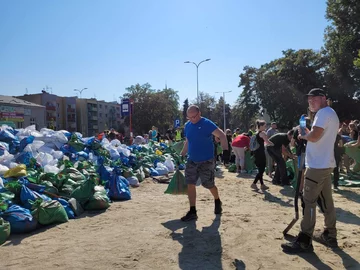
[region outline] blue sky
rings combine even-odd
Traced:
[[[281,51],[289,48],[298,49],[319,49],[323,44],[323,32],[328,23],[324,18],[326,7],[326,0],[252,0],[206,0],[135,0],[131,1],[119,0],[63,0],[59,1],[39,0],[0,0],[0,93],[6,95],[23,95],[27,88],[29,94],[38,93],[47,85],[52,88],[52,93],[63,96],[72,96],[76,94],[73,89],[87,87],[81,97],[102,99],[110,102],[124,94],[126,87],[138,83],[142,84],[148,82],[156,89],[161,89],[166,85],[178,91],[181,102],[187,98],[193,101],[196,97],[196,69],[194,65],[184,64],[187,60],[197,62],[207,58],[212,60],[199,65],[199,90],[218,97],[217,91],[233,91],[226,95],[226,102],[233,104],[242,90],[238,86],[240,73],[245,65],[257,66],[281,56]]]

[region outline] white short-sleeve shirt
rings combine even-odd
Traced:
[[[339,127],[339,120],[337,115],[335,111],[330,107],[326,107],[321,109],[316,113],[314,121],[312,127],[316,126],[324,129],[323,133],[320,139],[316,142],[307,141],[306,151],[305,164],[307,168],[325,169],[326,168],[335,168],[336,164],[334,154],[334,145]]]

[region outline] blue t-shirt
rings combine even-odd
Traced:
[[[214,158],[214,147],[213,138],[212,132],[217,129],[217,126],[210,120],[206,118],[202,117],[200,121],[193,125],[190,121],[186,123],[185,128],[185,135],[188,141],[188,150],[189,160],[196,162],[200,162],[209,160]]]

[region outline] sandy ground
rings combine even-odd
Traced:
[[[198,187],[198,202],[197,206],[199,218],[197,222],[184,223],[178,220],[189,209],[186,196],[164,195],[167,184],[157,184],[148,179],[138,189],[132,189],[133,197],[131,201],[113,203],[107,211],[102,213],[96,212],[84,214],[81,218],[57,226],[47,227],[32,234],[12,236],[0,249],[0,270],[47,269],[360,269],[360,189],[344,188],[334,195],[337,210],[339,249],[331,250],[318,243],[314,242],[315,253],[300,256],[284,254],[279,245],[285,241],[282,232],[293,217],[292,189],[270,185],[268,192],[255,192],[250,189],[251,177],[241,178],[227,172],[220,172],[217,181],[223,203],[223,214],[220,218],[214,215],[214,204],[210,193],[202,187]],[[319,213],[316,229],[320,230],[323,223],[323,216]],[[290,232],[293,236],[299,231],[299,221]]]

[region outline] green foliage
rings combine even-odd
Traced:
[[[150,84],[147,83],[142,85],[138,84],[126,88],[127,93],[124,94],[124,98],[129,98],[134,101],[132,119],[132,125],[136,133],[143,134],[148,132],[153,125],[159,128],[159,132],[164,132],[169,126],[173,124],[174,119],[178,116],[179,112],[178,110],[179,106],[179,97],[176,91],[171,88],[167,88],[162,90],[156,90],[152,89]],[[129,116],[125,121],[126,125],[129,125]]]

